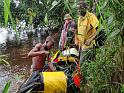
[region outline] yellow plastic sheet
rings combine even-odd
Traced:
[[[64,72],[42,72],[43,76],[44,84],[44,92],[42,93],[66,93],[67,87],[67,83],[66,74],[65,76]]]
[[[69,56],[71,57],[63,56],[62,57],[58,57],[58,61],[63,61],[67,62],[67,60],[70,62],[74,62],[79,61],[79,59],[74,57]]]

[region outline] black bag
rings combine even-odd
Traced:
[[[100,29],[100,31],[96,36],[95,41],[96,39],[96,48],[100,48],[99,47],[104,45],[107,38],[107,34],[105,32],[103,28],[101,31]]]
[[[40,73],[39,71],[34,71],[31,75],[20,87],[17,93],[36,93],[34,92],[32,91],[43,91],[44,90],[43,77]]]

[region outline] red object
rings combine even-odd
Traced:
[[[79,89],[80,87],[80,83],[82,79],[80,71],[80,65],[78,63],[77,67],[76,72],[75,70],[73,77],[74,83]]]
[[[54,62],[56,62],[57,64],[58,60],[57,57],[55,60],[54,58]]]
[[[80,87],[80,82],[81,80],[79,76],[78,75],[74,75],[73,77],[74,83],[79,89]]]

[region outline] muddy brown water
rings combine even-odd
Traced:
[[[30,68],[32,61],[31,63],[31,58],[28,58],[27,55],[29,51],[33,48],[36,43],[40,42],[44,42],[45,37],[49,35],[43,36],[45,35],[43,35],[39,37],[36,35],[37,36],[33,35],[32,35],[27,38],[28,39],[24,39],[17,41],[16,39],[14,40],[7,40],[7,41],[3,43],[3,41],[0,45],[1,46],[0,49],[0,54],[6,55],[7,57],[5,58],[9,64],[10,65],[4,64],[0,64],[0,93],[2,93],[4,87],[6,83],[6,82],[10,80],[11,82],[11,86],[9,90],[9,93],[15,93],[18,89],[21,84],[28,78],[30,74],[29,73]],[[54,49],[53,50],[55,49],[55,51],[58,47],[59,36],[58,33],[53,33],[53,34],[55,41]]]
[[[7,56],[6,59],[7,63],[8,61],[9,63],[8,67],[6,64],[2,65],[0,65],[0,90],[2,93],[3,87],[4,87],[6,82],[9,80],[12,82],[11,85],[9,93],[13,93],[17,90],[19,86],[29,75],[29,71],[31,63],[31,59],[27,57],[27,53],[30,51],[31,47],[27,42],[26,44],[27,41],[24,42],[26,43],[23,42],[25,44],[23,44],[19,46],[16,45],[16,42],[11,43],[9,42],[10,45],[4,46],[7,48],[0,54],[3,54]]]

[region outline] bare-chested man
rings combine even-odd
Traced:
[[[32,61],[31,72],[31,74],[33,70],[38,70],[42,71],[43,68],[47,57],[48,57],[49,53],[49,50],[53,47],[54,43],[54,39],[50,36],[49,35],[46,39],[46,41],[42,44],[40,43],[36,44],[34,48],[28,53],[28,57],[32,57]]]

